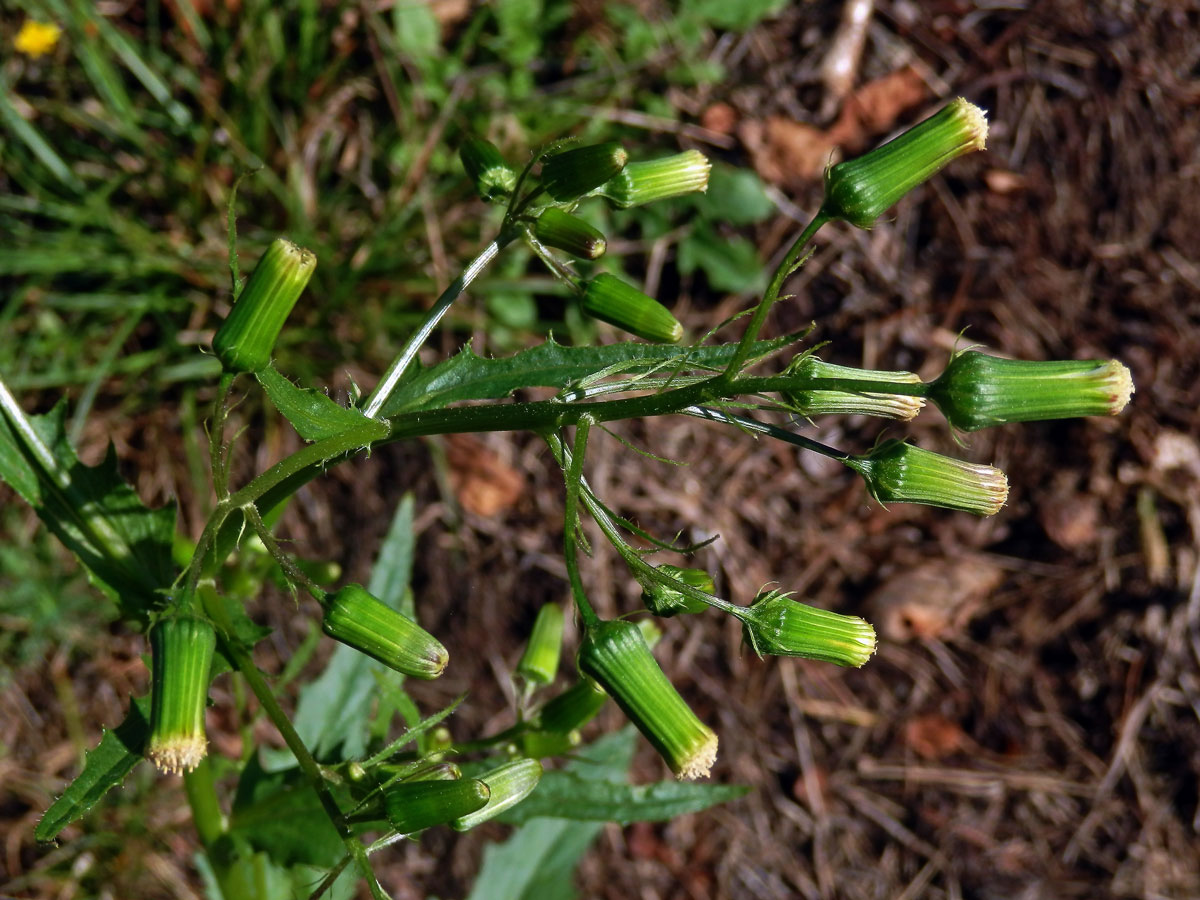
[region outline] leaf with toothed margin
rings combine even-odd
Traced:
[[[104,731],[100,743],[85,755],[85,762],[83,770],[44,814],[34,831],[35,840],[44,842],[54,840],[63,829],[80,818],[97,804],[110,789],[121,784],[125,778],[144,757],[144,749],[149,737],[150,697],[133,698],[126,719],[115,729]]]
[[[162,602],[161,592],[170,586],[174,570],[171,552],[176,516],[173,502],[157,510],[148,509],[120,475],[111,445],[103,461],[95,467],[80,463],[65,431],[65,405],[61,403],[45,415],[27,415],[0,380],[0,477],[29,503],[49,529],[78,557],[94,583],[118,604],[123,617],[145,622],[149,611]]]
[[[380,411],[381,417],[388,418],[407,413],[442,408],[459,401],[504,399],[518,389],[529,387],[563,388],[608,369],[631,373],[653,369],[668,371],[675,365],[678,371],[717,371],[730,361],[737,348],[737,343],[686,347],[627,342],[603,346],[566,347],[552,340],[509,357],[494,359],[479,357],[467,346],[454,356],[430,368],[419,371],[398,387]],[[799,334],[754,343],[750,361],[759,360],[801,339],[805,335]]]
[[[255,374],[257,379],[278,411],[289,421],[303,439],[310,442],[336,436],[352,428],[368,423],[369,419],[357,410],[341,406],[325,394],[312,389],[298,387],[274,368],[269,366]],[[386,426],[380,426],[380,437],[386,436]]]

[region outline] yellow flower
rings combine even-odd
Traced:
[[[36,58],[51,52],[56,45],[61,34],[61,28],[53,23],[42,23],[27,18],[14,39],[13,45],[16,50],[32,58]]]

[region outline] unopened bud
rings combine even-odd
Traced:
[[[616,175],[601,186],[597,193],[619,208],[628,208],[690,193],[707,191],[711,166],[709,160],[699,151],[689,150],[672,156],[656,160],[629,163]]]
[[[467,175],[471,178],[480,197],[487,201],[505,198],[516,188],[517,172],[510,167],[494,144],[481,138],[470,137],[460,147],[460,157]]]
[[[984,148],[988,131],[986,116],[983,110],[959,97],[929,118],[909,129],[891,141],[860,157],[832,166],[825,175],[825,198],[821,212],[832,218],[842,219],[859,228],[870,228],[881,215],[912,189],[931,177],[957,157]]]
[[[657,301],[612,275],[603,273],[588,282],[582,300],[582,309],[589,315],[650,341],[664,343],[674,343],[679,341],[683,333],[682,326],[669,310]]]
[[[384,792],[384,804],[388,821],[399,834],[411,834],[436,825],[452,823],[458,818],[475,813],[485,807],[492,795],[488,785],[477,778],[445,781],[403,781],[389,786]]]
[[[602,688],[591,678],[585,677],[573,686],[546,703],[537,714],[537,722],[541,730],[563,734],[571,733],[581,728],[597,714],[609,697]]]
[[[579,653],[579,668],[598,682],[661,755],[678,778],[691,779],[707,776],[716,758],[718,742],[716,734],[699,720],[663,673],[636,624],[618,620],[601,622],[588,629]]]
[[[213,349],[228,372],[256,372],[266,367],[283,325],[314,272],[317,262],[315,255],[283,238],[277,238],[271,244],[255,268],[214,338]]]
[[[952,425],[966,432],[1008,423],[1088,416],[1117,415],[1125,408],[1134,390],[1130,370],[1117,360],[1065,361],[1025,361],[1004,359],[975,351],[966,351],[956,355],[942,375],[930,385],[930,395]]]
[[[930,451],[896,440],[889,440],[865,455],[850,457],[845,460],[846,465],[861,474],[872,496],[881,503],[894,502],[916,503],[969,512],[978,515],[992,515],[999,511],[1007,500],[1008,484],[1003,472],[993,466],[970,463]]]
[[[355,583],[342,588],[334,595],[328,595],[322,626],[327,635],[358,650],[401,673],[424,679],[436,678],[444,669],[448,661],[448,653],[441,643],[416,623],[392,609]]]
[[[862,618],[834,613],[797,602],[779,592],[771,591],[760,595],[745,613],[743,620],[744,641],[760,656],[766,654],[807,658],[845,666],[861,666],[871,657],[877,645],[874,628]]]
[[[582,219],[555,207],[549,207],[538,215],[535,226],[535,237],[545,245],[562,250],[582,259],[594,260],[602,256],[606,250],[606,239],[602,233]]]
[[[668,584],[654,581],[646,585],[642,594],[642,600],[650,612],[659,617],[672,617],[681,613],[693,614],[703,612],[708,608],[708,604],[693,598]],[[713,594],[715,587],[710,573],[700,569],[685,569],[669,565],[661,565],[656,571],[708,594]]]
[[[563,615],[560,605],[553,603],[547,603],[539,611],[528,644],[517,666],[517,673],[531,683],[539,685],[549,684],[557,673],[563,635]]]
[[[152,688],[151,733],[147,749],[148,758],[162,771],[177,774],[194,769],[206,755],[205,709],[210,679],[210,668],[215,646],[215,633],[211,624],[198,618],[185,616],[166,619],[155,625],[150,634],[152,653]]]
[[[786,399],[804,416],[831,414],[844,415],[861,414],[908,421],[916,416],[924,405],[924,399],[920,397],[877,390],[852,391],[843,389],[805,389],[784,392]],[[920,384],[920,377],[914,373],[859,369],[830,364],[810,355],[794,361],[788,367],[784,374],[798,376],[798,382],[803,383],[812,379],[838,379],[850,381],[872,381],[908,384]]]
[[[470,813],[458,817],[451,824],[456,831],[465,831],[491,819],[520,802],[534,790],[540,780],[543,770],[539,760],[523,758],[507,763],[480,775],[479,780],[485,783],[491,793],[486,805]]]
[[[599,187],[619,172],[626,165],[627,153],[618,142],[609,142],[564,150],[544,160],[540,179],[543,187],[555,201],[573,201]]]

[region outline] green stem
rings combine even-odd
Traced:
[[[282,549],[274,536],[264,522],[255,505],[252,503],[242,507],[242,511],[269,553],[280,567],[287,579],[292,585],[301,587],[320,603],[324,600],[325,592],[308,577]]]
[[[732,383],[739,373],[742,366],[745,362],[774,302],[778,299],[779,294],[786,280],[804,260],[804,246],[830,218],[822,211],[817,214],[796,240],[776,270],[765,294],[757,307],[732,359],[721,377],[727,383]]]
[[[228,496],[228,470],[229,454],[223,440],[228,406],[228,399],[236,373],[223,372],[220,379],[211,422],[209,428],[209,442],[211,477],[215,496],[219,502]]]
[[[184,787],[195,825],[202,844],[205,848],[210,848],[225,831],[227,826],[227,820],[220,808],[215,789],[215,784],[210,757],[205,757],[190,771],[184,773]]]
[[[658,581],[692,598],[740,618],[745,614],[743,608],[697,589],[693,586],[664,575],[654,566],[646,562],[639,553],[626,542],[619,529],[588,485],[581,479],[580,498],[603,533],[636,577],[640,576]],[[561,465],[572,465],[572,454],[558,437],[551,435],[547,439],[552,452]]]
[[[365,849],[352,832],[343,814],[329,790],[318,765],[274,696],[269,686],[249,654],[239,643],[233,632],[233,627],[214,588],[209,585],[202,585],[201,590],[205,611],[218,629],[223,650],[250,687],[268,718],[275,726],[296,759],[301,770],[315,791],[326,814],[341,838],[360,873],[371,887],[373,896],[383,897],[366,856]]]
[[[506,229],[481,252],[445,290],[388,368],[367,400],[363,411],[368,418],[376,416],[392,394],[410,365],[434,329],[453,303],[505,246],[512,242],[518,234],[515,230]]]
[[[590,628],[598,624],[600,620],[587,598],[578,563],[578,504],[582,480],[582,469],[592,422],[590,417],[585,416],[578,421],[575,432],[574,449],[566,469],[566,497],[564,513],[564,546],[566,567],[574,601],[578,608],[585,627]]]
[[[731,424],[748,431],[766,435],[818,453],[832,459],[842,462],[850,458],[850,454],[819,442],[771,424],[760,422],[751,418],[699,406],[694,406],[680,411],[684,414],[724,424]]]

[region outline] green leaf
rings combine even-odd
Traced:
[[[734,343],[695,347],[677,347],[630,342],[604,346],[565,347],[552,340],[504,359],[486,359],[478,356],[468,347],[434,367],[421,371],[398,388],[380,412],[384,418],[417,411],[441,408],[454,402],[468,400],[503,399],[517,389],[534,386],[561,388],[614,366],[622,366],[623,372],[634,372],[677,362],[689,369],[716,370],[731,358],[736,348]],[[765,356],[799,339],[795,334],[772,340],[756,342],[751,358]]]
[[[322,392],[297,386],[271,366],[256,373],[257,379],[278,411],[291,423],[301,437],[307,441],[314,441],[335,436],[353,427],[359,426],[370,421],[359,411],[341,406]],[[386,429],[381,429],[381,437],[386,436]]]
[[[738,785],[714,785],[669,781],[646,785],[636,785],[582,778],[575,774],[563,771],[549,771],[544,774],[535,792],[523,802],[500,817],[501,821],[511,824],[520,824],[537,817],[555,817],[579,821],[610,821],[622,825],[643,821],[665,821],[680,815],[698,811],[743,796],[750,788]]]
[[[52,841],[68,825],[75,821],[96,805],[108,790],[122,783],[125,778],[144,757],[144,749],[149,737],[150,697],[133,698],[129,712],[123,722],[114,730],[105,730],[98,746],[86,754],[83,770],[45,813],[33,832],[37,841]]]
[[[693,200],[695,208],[709,221],[727,222],[731,225],[747,225],[763,221],[772,216],[776,208],[774,202],[767,196],[762,182],[754,171],[718,163],[713,166],[707,191],[702,194],[689,195]]]
[[[365,750],[368,720],[372,701],[378,688],[377,675],[390,672],[398,680],[403,677],[348,646],[338,645],[321,676],[301,688],[294,725],[301,737],[319,759],[360,757]],[[412,565],[414,543],[412,529],[414,502],[412,494],[406,494],[397,508],[388,533],[380,549],[368,586],[370,593],[403,614],[412,617],[411,598],[407,591]]]
[[[45,416],[27,416],[0,380],[0,478],[9,483],[35,510],[47,527],[79,558],[96,584],[117,603],[123,616],[144,621],[148,610],[162,602],[158,592],[170,586],[173,572],[171,549],[175,524],[174,503],[153,511],[143,505],[135,492],[120,477],[111,445],[103,463],[91,468],[80,463],[67,437],[64,425],[65,405],[61,403]]]
[[[578,862],[603,827],[602,823],[566,822],[560,819],[533,819],[503,844],[489,844],[485,849],[481,869],[468,900],[573,900],[577,895],[572,884],[572,875]]]
[[[761,289],[764,281],[764,270],[755,245],[744,237],[725,238],[707,226],[699,226],[679,246],[677,260],[680,271],[689,275],[698,268],[703,271],[711,287],[715,290],[735,293],[756,292]]]
[[[316,792],[298,767],[267,773],[256,754],[244,768],[234,798],[228,837],[235,842],[243,842],[270,855],[272,861],[283,865],[306,864],[328,867],[334,865],[344,853],[344,844],[326,814]]]

